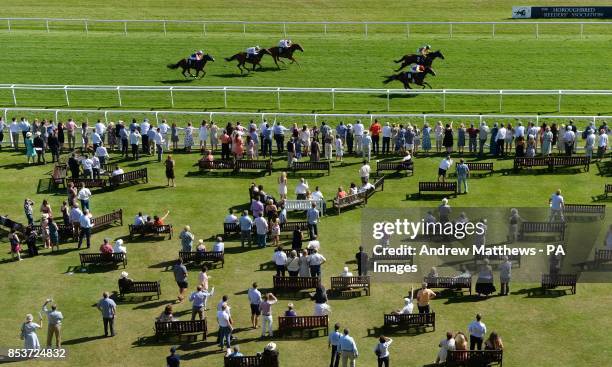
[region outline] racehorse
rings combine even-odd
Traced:
[[[304,52],[304,50],[299,44],[295,43],[288,48],[281,48],[277,46],[272,47],[268,49],[277,67],[280,68],[278,61],[284,62],[280,58],[286,58],[292,61],[291,63],[295,63],[299,65],[298,61],[293,57],[293,53],[297,50]]]
[[[183,69],[182,73],[186,79],[187,77],[187,71],[191,77],[198,78],[199,73],[202,72],[202,78],[206,73],[204,67],[208,61],[215,62],[214,58],[210,54],[205,54],[201,60],[194,60],[182,59],[175,64],[169,64],[166,66],[170,69],[176,69],[180,67]],[[194,69],[196,72],[195,76],[191,73],[191,69]]]
[[[383,81],[384,84],[388,84],[390,82],[395,80],[399,81],[403,83],[405,89],[411,89],[410,83],[422,86],[423,90],[427,86],[431,89],[433,88],[426,82],[424,80],[428,73],[433,76],[437,75],[431,67],[426,67],[424,72],[419,73],[405,72],[389,76],[386,80]]]
[[[250,57],[249,58],[246,52],[241,52],[234,55],[224,59],[227,61],[237,60],[238,62],[237,66],[240,70],[242,75],[243,69],[249,72],[248,68],[245,65],[245,63],[249,63],[253,65],[252,70],[255,71],[256,66],[262,67],[260,63],[262,58],[265,54],[271,55],[270,50],[266,49],[260,49],[258,54]]]
[[[435,59],[439,57],[439,58],[444,59],[442,52],[438,50],[430,53],[424,57],[420,55],[413,54],[409,54],[404,56],[398,60],[394,60],[395,63],[402,63],[400,67],[395,71],[397,72],[409,65],[414,63],[426,66],[426,67],[430,67]]]

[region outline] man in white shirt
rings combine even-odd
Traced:
[[[225,303],[223,303],[220,311],[217,311],[217,319],[219,327],[218,337],[219,343],[219,347],[224,350],[224,343],[228,345],[225,348],[231,348],[231,333],[233,328],[231,318],[228,312],[228,305]]]
[[[321,265],[325,263],[327,259],[320,254],[319,254],[317,250],[313,248],[313,252],[312,254],[308,256],[308,261],[310,268],[310,275],[313,277],[320,277],[321,275]]]
[[[600,129],[600,133],[598,139],[598,148],[597,155],[599,159],[603,159],[605,152],[606,154],[608,142],[608,137],[607,133],[605,129]]]
[[[132,148],[132,157],[135,161],[139,159],[139,148],[140,140],[142,135],[137,131],[139,130],[135,130],[130,133],[129,138],[130,144]]]
[[[363,143],[362,139],[364,132],[364,126],[359,119],[358,119],[353,127],[354,134],[355,148],[355,153],[359,155],[362,151]]]
[[[166,149],[169,150],[170,146],[169,144],[170,142],[168,138],[167,140],[167,134],[170,129],[170,127],[167,123],[165,119],[163,119],[160,125],[158,125],[159,130],[163,138],[162,141],[165,141],[166,145]]]
[[[307,247],[307,249],[320,251],[320,242],[315,236],[315,239],[309,241]]]
[[[364,134],[362,140],[362,158],[368,162],[369,162],[371,158],[372,138],[369,134],[370,133],[366,130],[363,134]]]
[[[93,178],[93,161],[89,158],[90,157],[86,154],[81,162],[81,163],[83,170],[84,176],[87,178]]]
[[[486,326],[481,320],[481,315],[477,314],[475,320],[471,322],[468,326],[468,332],[470,335],[470,350],[475,350],[475,346],[478,350],[482,350],[482,345],[484,337],[486,333]]]
[[[525,127],[521,124],[523,123],[519,121],[518,124],[519,125],[515,128],[514,135],[515,138],[524,137],[525,135]]]
[[[574,132],[572,131],[571,126],[567,126],[565,132],[563,136],[563,140],[565,145],[565,153],[567,156],[571,156],[573,151],[576,137]]]
[[[589,157],[590,158],[592,158],[596,139],[596,135],[595,134],[593,128],[589,127],[587,131],[587,135],[585,141],[585,155]]]
[[[247,293],[250,305],[251,311],[251,318],[252,328],[256,329],[258,326],[259,317],[261,314],[260,305],[262,298],[261,292],[257,289],[258,285],[255,281],[252,285],[252,288],[249,288]]]
[[[218,237],[216,238],[216,242],[213,246],[212,251],[215,252],[224,252],[224,245],[222,237]]]
[[[90,189],[86,188],[84,183],[83,183],[77,195],[77,199],[79,199],[82,207],[83,211],[88,210],[90,210],[89,200],[92,195]]]
[[[97,133],[101,140],[101,142],[104,142],[104,136],[106,129],[106,125],[99,120],[98,120],[94,127],[95,134],[96,133]]]
[[[497,155],[499,156],[503,156],[505,155],[504,150],[505,142],[507,131],[508,130],[504,127],[503,123],[501,123],[496,136],[497,151]]]
[[[113,177],[119,175],[124,174],[124,170],[118,167],[117,168],[117,169],[112,172],[111,175]]]
[[[390,150],[390,145],[392,133],[392,129],[389,122],[386,122],[382,129],[383,144],[382,151],[383,154],[389,154]]]
[[[20,126],[16,120],[16,118],[13,118],[11,124],[10,123],[9,128],[13,149],[18,150],[18,144],[19,138]]]
[[[488,139],[489,130],[490,130],[488,126],[485,121],[484,121],[480,123],[478,139],[479,139],[479,156],[483,156],[484,152],[484,146]]]
[[[564,199],[561,194],[561,190],[559,188],[551,197],[549,200],[550,210],[549,222],[553,222],[558,216],[562,223],[564,220],[563,212],[564,210]]]
[[[104,146],[102,142],[96,149],[95,151],[95,155],[98,159],[100,161],[100,165],[103,166],[106,164],[106,160],[109,156],[107,149]]]
[[[79,219],[79,232],[80,232],[78,244],[78,248],[80,248],[82,244],[84,238],[86,238],[87,248],[90,248],[91,240],[91,230],[92,226],[91,217],[89,210],[85,209]]]
[[[450,156],[451,155],[447,155],[446,158],[441,161],[439,165],[438,176],[438,182],[445,182],[446,174],[448,170],[452,165],[453,161]]]
[[[287,262],[287,256],[285,252],[283,251],[282,246],[278,246],[275,250],[273,257],[273,262],[275,263],[276,269],[276,277],[283,276],[284,278],[286,270],[285,266]]]
[[[229,212],[227,216],[225,217],[224,222],[225,223],[238,223],[238,218],[233,213],[232,209],[229,209]]]
[[[151,127],[150,123],[146,117],[140,125],[140,133],[142,137],[142,150],[143,154],[148,154],[149,152],[149,136],[148,134]]]
[[[256,227],[256,240],[258,247],[263,248],[267,247],[266,246],[266,240],[268,229],[268,224],[267,220],[263,217],[263,214],[259,214],[261,215],[254,220],[254,224]]]
[[[359,171],[360,177],[363,185],[364,184],[365,185],[369,180],[369,179],[371,168],[366,160],[365,159],[362,163],[362,166]]]
[[[297,201],[298,200],[306,200],[306,194],[309,189],[308,183],[306,182],[304,178],[300,178],[300,183],[296,186],[295,191]]]

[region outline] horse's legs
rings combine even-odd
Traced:
[[[273,58],[273,59],[278,69],[280,69],[280,67],[278,63],[279,60],[280,62],[280,58],[276,57]]]
[[[410,86],[410,85],[408,81],[404,81],[403,84],[404,84],[404,88],[407,89],[412,89]]]
[[[404,61],[401,65],[397,70],[394,71],[397,72],[398,72],[404,68],[408,65],[408,63]]]
[[[422,87],[425,88],[425,85],[429,87],[429,89],[432,89],[431,85],[427,82],[423,82],[424,86]]]
[[[294,63],[298,65],[299,67],[300,65],[297,61],[297,60],[293,58],[293,55],[292,57],[291,55],[290,60],[292,60],[292,64]]]

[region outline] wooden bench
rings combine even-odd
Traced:
[[[503,350],[449,350],[447,353],[446,366],[452,367],[459,366],[471,367],[474,366],[485,366],[498,365],[501,367],[503,364]]]
[[[596,266],[600,266],[602,264],[612,261],[612,250],[608,249],[597,249],[595,253],[594,259],[595,263]]]
[[[359,193],[348,195],[342,198],[338,198],[333,200],[333,204],[337,211],[338,216],[343,208],[344,209],[355,206],[360,205],[366,205],[368,196],[366,192],[359,192]]]
[[[588,173],[590,166],[590,157],[586,156],[559,156],[561,157],[554,156],[549,157],[550,161],[550,166],[553,171],[555,168],[576,167],[582,167]]]
[[[268,173],[268,175],[271,175],[273,166],[272,160],[246,160],[242,159],[240,160],[236,160],[234,168],[235,172],[239,172],[241,170],[254,170],[263,171]]]
[[[328,322],[328,316],[296,316],[292,317],[278,316],[278,332],[282,337],[291,334],[294,330],[299,330],[303,336],[304,331],[308,331],[309,338],[313,335],[319,336],[321,331],[323,331],[323,335],[327,336],[329,327]]]
[[[327,160],[322,161],[313,161],[293,162],[291,165],[291,169],[293,173],[300,171],[327,171],[328,175],[330,174],[331,166],[331,162]]]
[[[78,190],[83,183],[86,188],[106,188],[108,184],[108,180],[103,178],[98,179],[84,178],[68,178],[68,176],[65,180],[66,187],[71,181]]]
[[[207,161],[199,160],[198,163],[199,171],[204,172],[202,171],[221,170],[230,170],[235,171],[235,160],[221,160]]]
[[[587,218],[588,217],[598,216],[601,220],[605,217],[606,205],[582,204],[564,204],[564,215],[566,220],[575,221],[582,217],[581,214],[585,214]],[[575,214],[573,215],[566,215],[568,214]]]
[[[453,196],[457,197],[457,182],[437,182],[431,181],[433,182],[419,182],[419,195],[422,195],[423,192],[450,192]]]
[[[576,294],[577,274],[542,274],[541,286],[544,291],[558,287],[570,287],[572,294]]]
[[[605,184],[604,189],[604,194],[607,199],[609,193],[612,193],[612,184]]]
[[[325,200],[284,200],[284,206],[287,212],[294,211],[306,211],[312,207],[312,203],[316,203],[316,209],[318,209],[323,216],[324,212]]]
[[[545,167],[550,170],[550,161],[548,157],[514,157],[514,171],[517,172],[521,169],[526,168],[530,169],[534,167]]]
[[[0,216],[0,225],[1,225],[9,229],[9,230],[13,230],[14,229],[22,234],[25,230],[26,226],[12,220],[6,216]]]
[[[469,170],[470,174],[475,173],[488,174],[492,174],[494,171],[494,167],[492,162],[465,162]],[[456,166],[457,166],[461,163],[456,162]],[[455,175],[456,177],[456,173],[455,171]]]
[[[123,225],[122,214],[122,209],[118,209],[110,213],[102,215],[101,216],[92,218],[92,231],[95,231],[105,227],[111,226],[116,224]]]
[[[281,232],[288,232],[293,233],[293,231],[297,229],[301,231],[307,230],[308,226],[308,222],[306,221],[294,221],[290,222],[280,223],[280,228]]]
[[[55,188],[59,188],[61,186],[65,186],[65,181],[67,174],[67,168],[66,164],[56,164],[51,174],[51,179],[52,183]]]
[[[123,298],[125,294],[148,293],[153,293],[157,294],[157,299],[159,299],[161,292],[161,287],[159,281],[134,281],[127,287],[123,287],[119,286],[119,295]]]
[[[139,182],[148,183],[148,173],[147,168],[145,168],[132,171],[110,177],[108,181],[110,186],[114,188],[126,183],[137,183]]]
[[[183,261],[185,263],[191,263],[200,264],[204,262],[211,263],[221,263],[221,267],[224,267],[224,252],[220,251],[193,252],[188,252],[180,251],[179,256]]]
[[[290,276],[281,277],[273,276],[273,283],[274,293],[293,292],[298,292],[307,289],[313,289],[318,287],[321,283],[321,279],[318,277],[288,277]]]
[[[369,276],[353,276],[349,277],[338,276],[334,277],[331,277],[331,292],[339,292],[340,294],[349,293],[354,293],[357,289],[360,295],[362,290],[365,291],[366,296],[370,296],[370,284],[371,284]]]
[[[553,222],[522,222],[520,227],[519,238],[522,240],[527,240],[525,234],[534,233],[553,233],[557,234],[558,240],[563,241],[565,237],[565,223]]]
[[[122,253],[103,254],[101,253],[79,253],[81,266],[85,268],[86,264],[103,265],[111,264],[116,265],[122,263],[124,269],[127,264],[127,258],[126,254]]]
[[[379,189],[381,190],[379,191],[384,191],[384,186],[385,176],[379,176],[372,178],[374,179],[373,188],[370,188],[367,192],[367,196],[368,200],[371,196],[373,196],[375,192]]]
[[[180,337],[185,334],[202,333],[203,337],[203,341],[207,339],[207,322],[205,317],[203,320],[181,321],[160,322],[158,321],[155,322],[155,334],[158,340],[159,340],[161,336],[172,336],[177,335]]]
[[[463,292],[463,289],[468,289],[470,296],[472,293],[472,277],[425,277],[423,281],[427,283],[429,289],[445,289],[458,290]]]
[[[412,327],[417,328],[423,328],[432,327],[435,332],[435,313],[417,313],[413,314],[384,314],[384,329],[388,332],[403,330],[408,330]]]
[[[412,175],[414,174],[413,169],[409,170],[403,161],[389,162],[384,162],[378,161],[376,168],[376,175],[379,177],[381,172],[391,172],[400,173],[401,171],[405,171],[405,176],[407,176],[409,171]]]
[[[224,236],[227,237],[234,234],[238,234],[241,232],[240,229],[240,225],[237,223],[223,223],[224,231]]]
[[[74,237],[73,228],[71,224],[60,224],[56,223],[58,227],[58,237],[59,241],[64,242],[68,241],[69,239]],[[37,234],[40,238],[42,232],[41,225],[37,224],[33,224],[32,228]]]
[[[154,236],[163,236],[168,233],[170,239],[172,239],[173,233],[173,225],[169,224],[159,226],[149,225],[138,225],[140,226],[132,225],[128,225],[130,238],[133,238],[134,235],[149,236],[149,235]]]
[[[224,367],[268,367],[264,365],[264,361],[261,355],[257,355],[253,356],[224,357]],[[279,365],[277,360],[276,362],[273,362],[275,366]],[[278,357],[274,358],[278,360]]]

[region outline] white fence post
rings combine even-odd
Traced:
[[[157,111],[156,110],[155,115],[156,124],[159,124],[159,118],[158,114],[159,116],[159,111]]]
[[[8,32],[11,32],[11,23],[10,19],[7,19],[7,24]]]
[[[406,25],[406,35],[408,39],[410,36],[410,25],[408,22]]]
[[[123,105],[122,106],[122,101],[120,89],[120,86],[118,86],[116,87],[117,93],[119,104],[119,106],[122,107]]]
[[[203,36],[206,36],[207,35],[206,24],[204,21],[203,26]]]
[[[390,111],[390,90],[388,89],[386,90],[387,104],[387,111]]]
[[[332,88],[331,92],[332,102],[332,110],[335,110],[335,88]]]
[[[124,22],[124,33],[127,37],[127,22]]]
[[[494,22],[492,25],[492,38],[495,39],[496,28],[496,24]]]
[[[70,103],[68,91],[68,86],[64,86],[65,97],[67,106],[70,106]]]
[[[13,85],[11,85],[12,96],[13,98],[14,106],[17,106],[17,102],[15,90],[15,86]]]
[[[165,36],[167,35],[167,31],[166,22],[164,19],[163,24],[163,31]]]
[[[365,37],[367,40],[368,34],[368,23],[364,23],[365,25],[364,31],[365,33]]]
[[[539,39],[539,23],[536,23],[536,39]]]
[[[243,35],[246,35],[246,23],[243,23]]]
[[[61,110],[56,109],[54,114],[55,118],[56,123],[58,121],[59,121],[58,115],[60,111]]]
[[[453,23],[449,23],[449,38],[451,38],[452,40],[453,36]]]
[[[277,90],[277,109],[280,110],[281,108],[281,102],[280,91],[280,87],[278,87]]]
[[[443,112],[446,112],[446,89],[443,89],[442,97],[443,107]]]
[[[327,35],[327,23],[324,23],[324,34]]]
[[[286,23],[283,23],[283,32],[285,39],[287,36],[287,34]]]
[[[89,31],[88,26],[88,21],[86,20],[84,20],[84,26],[86,35],[88,35]]]
[[[49,20],[46,20],[46,30],[48,34],[50,32],[49,25]]]
[[[560,112],[561,110],[561,104],[562,94],[562,90],[559,90],[558,93],[558,105],[557,112]]]
[[[108,113],[109,111],[107,110],[105,111],[104,112],[104,117],[106,124],[108,121]]]
[[[227,108],[227,87],[225,87],[223,88],[224,94],[224,108]]]
[[[503,107],[503,90],[500,90],[499,93],[499,112],[502,113]]]
[[[171,107],[174,108],[175,104],[174,102],[173,89],[175,87],[171,86],[169,89],[170,93],[171,103]]]

